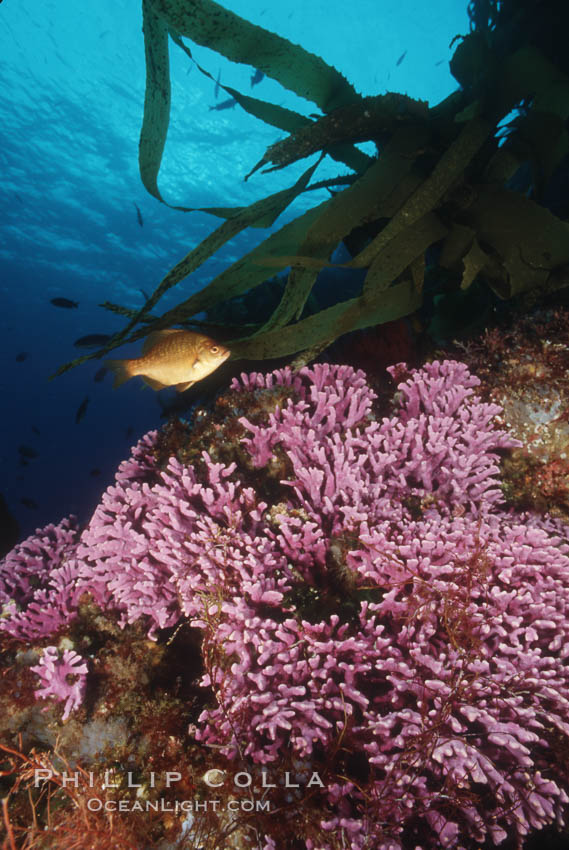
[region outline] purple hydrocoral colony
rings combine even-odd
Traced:
[[[35,691],[36,698],[50,698],[60,701],[65,701],[64,712],[62,718],[64,722],[71,712],[80,706],[84,697],[88,667],[84,659],[74,651],[65,649],[61,659],[55,646],[47,646],[43,651],[39,663],[30,669],[39,676],[43,686]]]
[[[75,565],[74,600],[87,589],[103,607],[119,610],[123,624],[144,617],[152,630],[175,624],[183,614],[204,631],[204,685],[212,688],[218,704],[202,713],[197,737],[230,757],[300,771],[320,770],[325,777],[324,797],[329,814],[320,824],[355,849],[460,848],[488,840],[498,843],[555,822],[562,823],[568,800],[569,770],[561,754],[569,739],[569,546],[563,529],[551,521],[504,511],[498,479],[497,452],[515,444],[494,422],[499,407],[482,403],[473,392],[478,382],[462,364],[445,361],[409,373],[402,363],[389,371],[400,381],[393,414],[378,420],[373,413],[374,396],[362,373],[345,366],[317,365],[294,374],[288,368],[268,375],[245,375],[233,384],[237,404],[247,410],[286,387],[286,401],[263,418],[242,417],[243,442],[251,463],[224,465],[204,451],[199,468],[185,466],[173,457],[161,473],[151,453],[157,435],[148,435],[123,465],[75,548],[58,556]],[[15,550],[0,570],[45,570],[47,561],[28,563],[27,551]],[[307,850],[325,850],[333,845],[306,839]],[[271,491],[271,506],[260,495]],[[51,548],[48,563],[58,563]]]
[[[75,518],[71,517],[62,521],[57,525],[50,524],[16,546],[0,563],[0,603],[2,607],[0,630],[22,640],[38,639],[48,636],[70,621],[75,615],[73,587],[78,575],[77,561],[73,558],[78,537],[78,531]]]
[[[20,640],[33,640],[47,637],[66,625],[77,616],[77,600],[88,589],[102,606],[110,601],[111,595],[107,587],[108,579],[102,586],[97,583],[95,573],[91,573],[86,565],[77,558],[80,536],[74,516],[62,520],[58,525],[49,524],[16,546],[0,563],[0,604],[2,608],[0,630]],[[101,516],[114,521],[122,493],[128,487],[133,493],[140,487],[139,480],[149,478],[156,464],[150,453],[158,432],[149,432],[133,449],[130,458],[121,463],[116,475],[116,486],[108,489],[89,527],[102,525]],[[112,532],[107,530],[106,539],[101,541],[101,552],[112,542]]]

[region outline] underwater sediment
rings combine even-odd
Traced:
[[[569,638],[569,543],[563,518],[514,509],[505,500],[499,461],[520,446],[500,421],[501,407],[478,396],[480,381],[461,363],[446,359],[411,370],[401,363],[388,370],[395,383],[390,399],[380,403],[360,370],[326,364],[241,375],[210,412],[198,411],[192,427],[179,420],[148,434],[133,448],[84,529],[68,518],[19,543],[0,563],[5,691],[0,701],[10,819],[14,834],[40,835],[42,847],[71,847],[81,823],[94,846],[149,847],[369,849],[519,847],[545,827],[563,828],[569,800],[569,674],[565,663]],[[125,816],[114,820],[104,805],[125,800]],[[159,798],[171,807],[161,811],[140,811]],[[194,809],[175,809],[180,799],[193,802]]]

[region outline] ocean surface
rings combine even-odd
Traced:
[[[218,219],[200,212],[184,213],[168,208],[146,193],[138,172],[138,142],[143,110],[145,75],[141,4],[127,0],[100,0],[96,3],[5,1],[0,3],[0,329],[0,492],[19,524],[21,537],[72,512],[85,522],[131,446],[143,433],[164,423],[156,394],[135,379],[114,392],[109,378],[93,381],[102,364],[96,359],[50,381],[55,369],[83,352],[73,342],[86,334],[116,332],[125,321],[98,305],[107,300],[138,309],[170,268],[220,224]],[[332,0],[231,0],[221,5],[313,52],[341,71],[362,95],[395,91],[436,104],[457,87],[448,69],[451,39],[469,31],[466,1],[354,0],[349,4]],[[237,108],[224,110],[211,109],[224,98],[179,48],[171,45],[172,101],[170,129],[158,185],[168,203],[194,207],[245,205],[292,184],[310,163],[303,161],[283,171],[243,179],[267,148],[284,135]],[[214,276],[269,234],[249,229],[161,300],[160,313],[207,284]],[[191,46],[195,58],[216,79],[250,95],[253,67],[233,64],[208,49]],[[253,90],[253,95],[310,115],[312,106],[265,77]],[[326,196],[313,191],[302,196],[278,221],[276,227]],[[78,302],[72,310],[50,304],[53,297]],[[318,180],[338,172],[325,161],[318,170]],[[138,345],[118,349],[115,356],[137,356]]]

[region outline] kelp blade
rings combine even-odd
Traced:
[[[211,0],[150,0],[153,10],[160,15],[165,25],[182,36],[186,36],[196,43],[214,50],[233,62],[251,65],[299,96],[315,103],[325,113],[359,98],[357,92],[342,74],[314,54],[278,35],[246,20]]]

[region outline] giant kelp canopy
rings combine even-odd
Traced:
[[[142,309],[135,311],[107,302],[103,306],[128,318],[128,323],[103,349],[64,365],[58,372],[164,327],[195,322],[194,316],[262,285],[277,271],[290,268],[278,305],[268,320],[252,323],[230,343],[234,355],[254,359],[274,358],[325,345],[345,332],[412,314],[423,303],[427,248],[432,273],[440,272],[458,289],[466,290],[476,278],[504,299],[532,290],[543,294],[569,284],[569,202],[555,198],[551,188],[569,171],[569,61],[564,40],[569,29],[567,4],[534,0],[472,0],[469,5],[470,33],[458,37],[450,68],[461,88],[435,107],[396,93],[362,98],[342,74],[308,51],[224,9],[212,0],[142,0],[147,75],[144,113],[139,152],[140,174],[146,189],[163,203],[157,180],[169,123],[170,93],[168,45],[169,39],[195,61],[183,37],[212,49],[234,62],[249,64],[321,109],[322,117],[309,117],[221,86],[245,111],[288,134],[270,147],[249,173],[273,171],[319,152],[321,157],[292,186],[245,207],[204,209],[223,220],[217,229],[191,251],[165,276]],[[323,156],[329,156],[350,171],[324,183],[336,189],[330,198],[289,222],[213,279],[206,287],[159,316],[154,309],[167,291],[193,273],[226,242],[248,227],[268,228],[299,194],[315,187],[311,180]],[[363,270],[365,277],[360,294],[303,316],[303,311],[319,274],[341,241],[349,243],[352,259],[338,267]],[[354,145],[367,141],[375,142],[379,155],[370,158]]]

